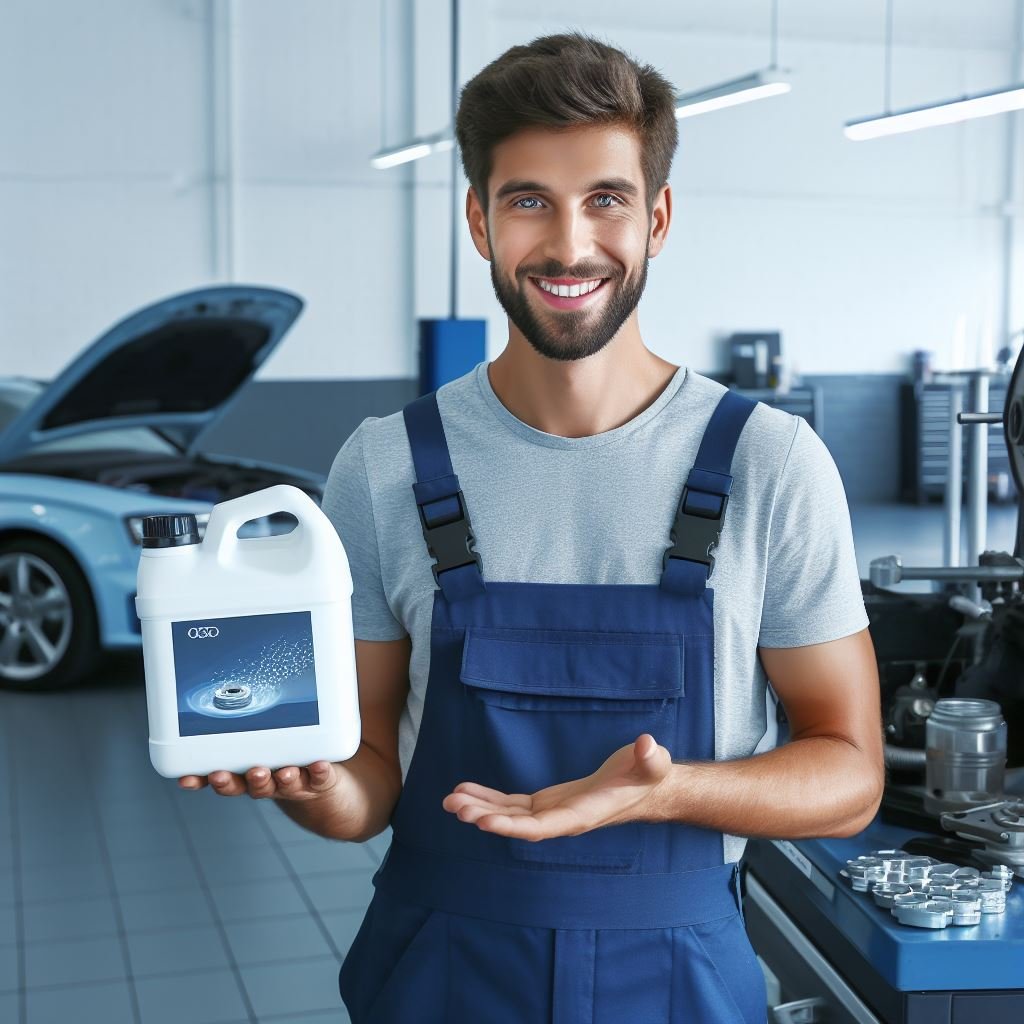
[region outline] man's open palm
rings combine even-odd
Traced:
[[[631,744],[618,748],[592,775],[549,787],[532,794],[508,794],[470,782],[461,782],[443,801],[443,809],[456,814],[461,821],[474,824],[481,830],[532,841],[561,836],[574,836],[602,826],[634,820],[654,820],[654,792],[667,776],[672,764],[669,751],[645,733]]]

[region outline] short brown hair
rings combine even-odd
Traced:
[[[513,46],[483,69],[461,89],[455,129],[464,171],[486,214],[488,207],[487,183],[492,169],[492,152],[495,145],[522,129],[531,127],[562,128],[617,124],[634,131],[639,136],[648,214],[652,210],[655,196],[668,177],[678,138],[675,110],[675,91],[669,81],[650,65],[641,65],[622,51],[580,32],[538,37],[527,45]]]

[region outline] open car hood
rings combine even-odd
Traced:
[[[228,285],[200,289],[173,296],[139,310],[104,333],[64,369],[0,434],[0,462],[24,454],[41,441],[115,427],[144,426],[155,428],[189,454],[201,433],[223,414],[291,326],[303,308],[303,300],[291,293],[263,287]]]

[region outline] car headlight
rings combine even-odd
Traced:
[[[141,546],[143,537],[143,521],[145,516],[142,515],[138,516],[125,517],[125,523],[133,542],[137,545]],[[200,540],[204,537],[206,527],[210,516],[209,512],[195,513]]]

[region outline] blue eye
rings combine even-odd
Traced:
[[[611,208],[611,206],[619,203],[620,202],[617,197],[607,193],[605,194],[600,194],[594,198],[597,199],[602,199],[606,198],[614,201],[613,203],[606,205],[602,205],[598,208],[606,209]]]
[[[526,201],[535,202],[540,202],[534,197],[526,196],[528,197],[522,197],[514,201],[513,206],[518,206],[518,204]],[[524,209],[534,209],[537,207],[518,207]]]

